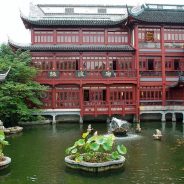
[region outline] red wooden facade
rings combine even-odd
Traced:
[[[184,18],[184,6],[177,6],[173,8],[164,8],[164,5],[149,5],[137,9],[136,14],[131,8],[127,8],[127,14],[119,22],[119,19],[109,22],[109,19],[102,15],[98,20],[88,20],[79,19],[77,23],[72,20],[68,22],[62,18],[58,20],[52,15],[47,23],[47,13],[42,16],[46,19],[37,19],[21,16],[26,28],[31,29],[31,45],[25,46],[18,45],[14,43],[10,43],[13,47],[31,50],[32,56],[32,65],[39,69],[40,72],[36,80],[41,83],[48,86],[48,91],[43,93],[41,97],[44,103],[43,109],[80,109],[81,116],[88,115],[96,116],[101,115],[111,116],[115,114],[122,115],[132,114],[139,118],[139,112],[140,106],[155,105],[159,106],[174,105],[184,105],[184,89],[183,85],[178,85],[179,81],[179,76],[184,70]],[[48,7],[45,5],[36,5],[40,8]],[[166,12],[163,17],[164,10]],[[61,7],[57,4],[56,7]],[[109,7],[102,7],[107,9]]]

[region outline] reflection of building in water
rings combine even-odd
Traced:
[[[165,130],[166,122],[162,122],[162,130],[164,133]]]
[[[176,122],[172,122],[172,131],[175,132],[176,130]]]

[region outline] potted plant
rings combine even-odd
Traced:
[[[113,169],[118,169],[122,167],[125,161],[125,157],[122,155],[126,154],[127,150],[125,146],[123,145],[115,145],[115,137],[113,134],[105,135],[97,135],[97,132],[94,133],[94,135],[90,136],[90,132],[85,132],[87,133],[83,133],[82,138],[76,141],[73,146],[70,147],[66,149],[66,153],[67,155],[65,158],[65,162],[68,167],[92,172],[100,172]]]
[[[0,169],[7,167],[10,163],[11,162],[11,158],[10,158],[6,156],[4,156],[3,151],[4,146],[9,145],[8,141],[5,141],[5,136],[3,131],[1,129],[0,132]]]

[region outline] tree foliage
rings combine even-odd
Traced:
[[[0,83],[0,119],[5,122],[11,124],[20,121],[30,120],[35,112],[36,112],[38,107],[42,105],[42,104],[39,98],[42,91],[45,90],[45,87],[41,85],[34,80],[37,74],[38,70],[30,65],[31,59],[30,53],[28,51],[24,52],[20,50],[14,51],[8,46],[4,44],[0,46],[0,73],[7,71],[9,67],[12,67],[5,81]]]

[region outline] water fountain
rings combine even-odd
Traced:
[[[115,135],[116,139],[129,139],[141,137],[140,135],[135,134],[136,130],[135,131],[131,131],[130,126],[131,126],[129,122],[125,120],[117,119],[119,118],[112,117],[112,118],[109,124],[108,131],[109,133],[113,133]]]
[[[110,123],[110,130],[114,135],[118,137],[119,136],[127,136],[127,132],[128,132],[130,126],[128,122],[124,120],[116,119],[118,118],[113,117]]]

